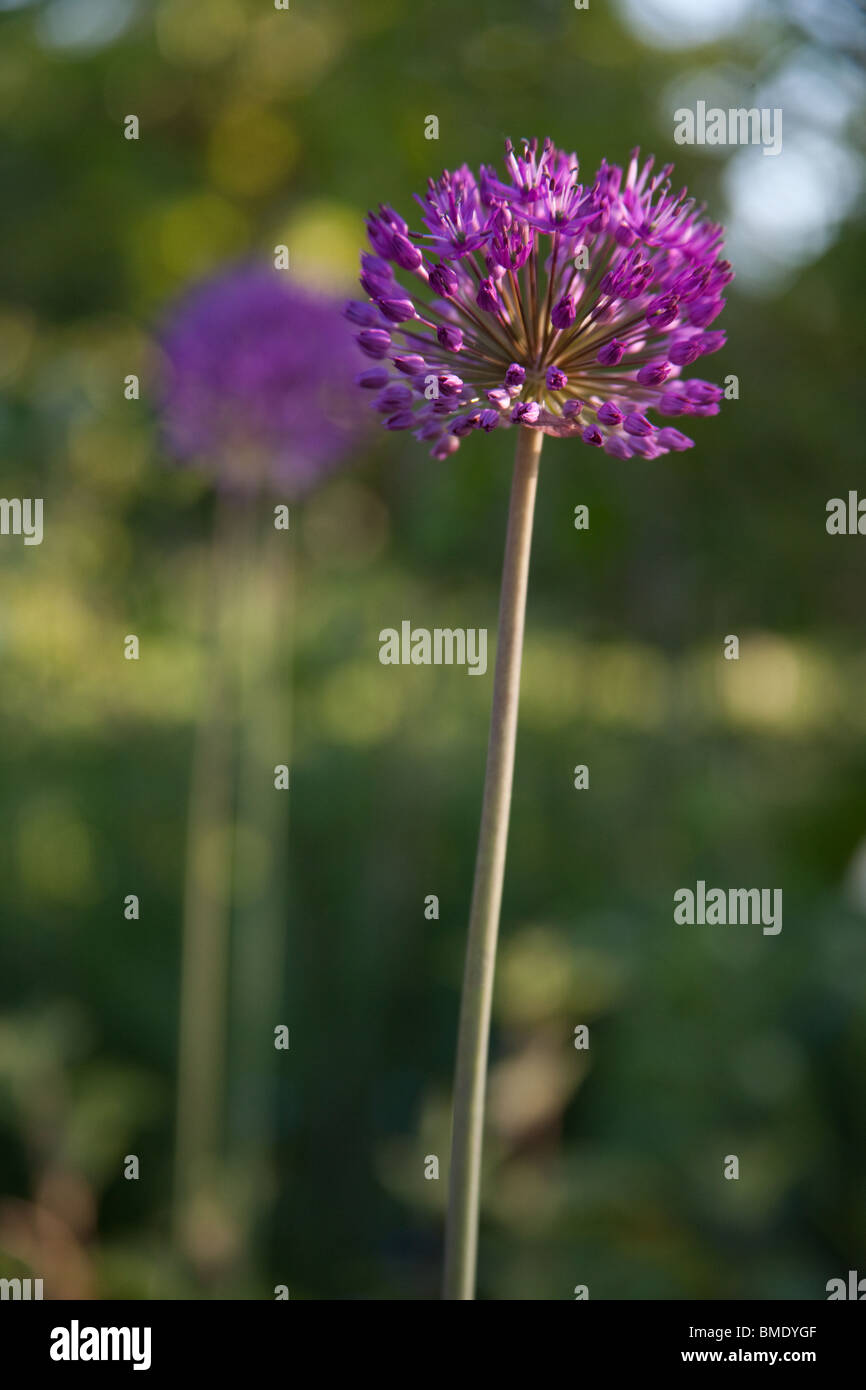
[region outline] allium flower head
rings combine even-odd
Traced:
[[[214,473],[220,486],[244,492],[266,484],[293,495],[305,491],[340,462],[359,434],[361,424],[354,379],[363,361],[335,299],[298,288],[276,270],[254,264],[236,266],[194,288],[174,307],[159,338],[163,356],[161,411],[166,447],[177,457],[204,465]]]
[[[558,150],[549,141],[525,143],[520,154],[506,142],[506,179],[484,166],[477,177],[467,166],[432,181],[420,203],[425,231],[413,232],[398,214],[385,205],[366,222],[372,251],[362,255],[361,285],[368,299],[349,303],[346,316],[359,327],[358,344],[371,362],[357,382],[372,392],[387,429],[409,429],[431,444],[433,457],[447,458],[467,433],[515,424],[556,436],[574,436],[617,457],[652,457],[693,444],[678,428],[657,424],[646,412],[672,417],[718,414],[723,389],[702,379],[682,380],[683,368],[724,345],[725,333],[709,329],[724,305],[723,292],[733,273],[721,256],[722,228],[706,221],[686,190],[671,192],[669,164],[654,174],[652,157],[641,164],[635,150],[626,170],[603,162],[591,184],[580,184],[577,157]]]

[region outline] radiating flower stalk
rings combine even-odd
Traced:
[[[192,290],[174,307],[160,338],[163,362],[160,408],[166,452],[204,472],[215,483],[214,522],[205,588],[204,679],[190,782],[181,978],[174,1214],[175,1243],[203,1274],[213,1262],[212,1248],[244,1241],[267,1191],[270,1112],[267,1029],[275,1026],[282,967],[283,926],[275,905],[277,847],[285,830],[285,802],[273,789],[273,764],[289,760],[287,703],[276,698],[274,653],[279,641],[290,651],[288,627],[293,585],[285,533],[276,531],[270,506],[262,517],[260,500],[294,504],[346,462],[362,431],[353,379],[360,359],[332,298],[299,289],[271,268],[250,264],[230,268]],[[243,851],[251,836],[266,860],[253,882]],[[233,1077],[227,1080],[226,1052],[231,1017]],[[239,844],[233,822],[242,823],[247,837]],[[232,949],[230,935],[232,916],[238,929]],[[245,1191],[233,1186],[248,1171]]]
[[[626,169],[603,162],[591,183],[581,184],[577,157],[558,150],[549,141],[506,145],[506,179],[484,165],[477,176],[466,166],[430,182],[420,202],[424,231],[414,233],[399,214],[385,204],[367,220],[371,250],[361,257],[361,284],[367,298],[350,302],[345,311],[371,364],[358,378],[389,431],[411,430],[437,460],[449,457],[472,432],[517,427],[518,437],[504,559],[487,768],[467,944],[456,1063],[444,1285],[446,1299],[471,1299],[475,1293],[484,1103],[492,996],[514,765],[522,645],[536,479],[543,435],[576,439],[617,459],[653,458],[694,444],[679,428],[650,419],[715,415],[723,395],[721,387],[699,378],[683,379],[683,368],[724,345],[725,333],[710,328],[723,306],[732,267],[721,258],[722,228],[707,221],[686,191],[671,192],[669,164],[657,173],[633,151]]]

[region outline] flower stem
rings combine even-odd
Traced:
[[[501,587],[497,649],[486,773],[465,963],[456,1064],[443,1297],[448,1300],[474,1299],[485,1091],[492,995],[513,777],[525,611],[536,485],[543,433],[520,426],[518,432]]]
[[[222,1147],[229,927],[231,906],[230,829],[232,819],[235,686],[229,654],[234,646],[232,594],[237,582],[239,527],[233,506],[224,494],[217,495],[204,600],[204,655],[203,688],[195,735],[189,799],[183,915],[178,1064],[174,1201],[174,1231],[177,1247],[195,1263],[200,1233],[196,1231],[207,1196],[213,1191]]]

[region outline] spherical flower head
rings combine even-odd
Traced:
[[[283,495],[302,495],[346,459],[362,432],[364,414],[355,380],[369,362],[360,354],[341,304],[328,296],[299,288],[282,273],[260,264],[241,264],[197,285],[173,306],[159,336],[162,359],[160,408],[165,446],[171,455],[210,471],[221,488],[248,493],[265,486]],[[360,303],[353,322],[379,325],[382,311]],[[382,387],[388,384],[389,372],[383,372]]]
[[[710,328],[724,305],[723,292],[733,272],[721,255],[722,228],[707,221],[685,191],[671,192],[669,164],[655,174],[653,158],[641,163],[635,150],[625,168],[603,162],[591,183],[579,183],[578,160],[546,142],[525,142],[520,153],[507,141],[504,178],[493,169],[445,171],[420,198],[423,230],[413,231],[392,209],[383,206],[367,220],[372,252],[362,255],[361,285],[368,299],[350,308],[361,350],[387,373],[381,383],[401,381],[412,390],[389,428],[409,429],[431,445],[432,456],[446,459],[472,431],[514,426],[580,440],[617,458],[654,457],[692,444],[679,430],[660,425],[649,416],[717,414],[723,390],[707,381],[682,379],[683,368],[724,345],[725,332]],[[460,389],[443,390],[442,383],[456,378]]]

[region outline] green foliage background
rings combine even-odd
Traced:
[[[287,592],[239,715],[239,740],[264,775],[227,845],[236,871],[232,982],[265,939],[283,955],[278,1016],[233,1004],[223,1172],[203,1211],[204,1245],[192,1259],[171,1237],[173,1115],[188,783],[195,721],[205,690],[200,608],[214,504],[208,482],[163,458],[153,415],[151,334],[168,300],[193,279],[285,240],[298,279],[350,289],[367,208],[385,200],[408,216],[413,192],[444,167],[500,161],[504,136],[551,135],[591,171],[640,143],[725,217],[724,159],[673,145],[668,83],[692,69],[762,78],[778,58],[819,44],[778,6],[716,43],[669,52],[641,43],[614,5],[492,1],[294,0],[287,14],[260,0],[170,0],[0,6],[0,436],[4,496],[45,497],[45,544],[0,547],[0,812],[0,1270],[44,1272],[55,1288],[104,1298],[267,1297],[283,1282],[295,1298],[431,1298],[437,1295],[458,995],[492,685],[449,668],[382,668],[376,659],[382,626],[494,626],[512,447],[509,434],[471,439],[443,466],[410,438],[371,434],[352,467],[294,512],[279,575]],[[741,398],[696,427],[692,452],[622,464],[576,444],[548,440],[542,463],[494,1037],[480,1288],[483,1298],[566,1299],[583,1282],[593,1298],[822,1298],[827,1279],[864,1266],[866,1235],[863,1105],[866,829],[866,541],[826,536],[825,502],[862,485],[863,227],[846,220],[826,247],[764,295],[733,289],[722,321],[730,340],[706,374],[739,376]],[[783,933],[675,926],[671,895],[700,877],[712,885],[783,887]],[[292,764],[289,818],[274,834],[262,829],[269,765]],[[60,41],[71,12],[99,26],[91,42]],[[142,401],[123,400],[125,373],[142,374]],[[273,1054],[276,1022],[291,1026],[291,1051]],[[726,633],[741,637],[739,663],[721,660]],[[140,663],[121,659],[128,632],[141,636]],[[590,791],[573,791],[574,764],[590,765]],[[140,894],[141,921],[124,921],[123,897]],[[740,1181],[722,1180],[723,1157],[740,1155]],[[578,1023],[592,1029],[588,1055],[571,1047]],[[125,114],[139,114],[141,140],[122,139]],[[125,1154],[140,1156],[140,1180],[123,1180]],[[439,143],[423,139],[426,114],[440,117]],[[590,530],[574,531],[576,504],[590,506]],[[423,1180],[428,1154],[443,1165],[439,1183]],[[428,893],[440,896],[440,921],[423,918]]]

